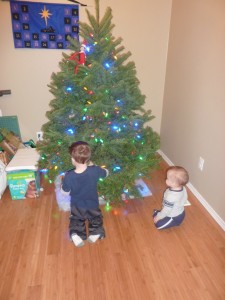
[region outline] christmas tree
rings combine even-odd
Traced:
[[[112,10],[108,6],[102,19],[100,19],[99,0],[95,0],[96,17],[86,10],[89,23],[80,22],[80,36],[83,40],[81,44],[76,40],[71,40],[71,55],[63,53],[63,58],[59,65],[61,71],[52,74],[51,83],[49,84],[50,92],[54,95],[54,99],[50,101],[51,110],[45,114],[49,120],[42,128],[44,140],[38,143],[37,148],[41,155],[39,166],[45,174],[46,178],[51,182],[55,179],[57,175],[62,174],[66,171],[73,168],[67,148],[75,141],[87,141],[92,149],[92,160],[95,164],[106,167],[110,173],[108,178],[99,182],[99,194],[108,201],[113,202],[121,201],[121,194],[126,193],[131,195],[138,196],[134,181],[139,178],[148,176],[153,169],[157,167],[159,162],[156,151],[159,147],[159,136],[147,124],[153,117],[150,110],[145,110],[143,106],[145,102],[145,96],[141,94],[137,77],[135,63],[129,60],[130,52],[124,53],[124,48],[121,44],[122,38],[115,38],[112,34],[113,25],[112,20]]]

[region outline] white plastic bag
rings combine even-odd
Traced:
[[[71,199],[70,195],[66,194],[63,193],[60,188],[56,188],[55,191],[56,195],[56,199],[60,210],[66,211],[70,211],[70,199]]]
[[[63,176],[59,175],[58,175],[54,181],[56,189],[55,190],[56,196],[56,200],[60,210],[66,211],[70,211],[70,204],[71,196],[68,194],[63,193],[61,190],[61,188]]]
[[[0,200],[7,186],[7,177],[5,169],[6,167],[4,163],[0,160]]]

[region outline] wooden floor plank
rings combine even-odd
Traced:
[[[106,233],[106,238],[94,244],[86,243],[84,247],[78,249],[70,242],[68,234],[69,212],[59,211],[56,201],[53,186],[45,183],[44,190],[38,199],[11,200],[8,188],[0,201],[0,300],[106,300],[153,300],[157,299],[202,300],[225,300],[225,233],[188,189],[188,193],[191,206],[186,207],[186,217],[184,223],[179,227],[161,231],[156,230],[153,223],[152,216],[153,209],[161,207],[162,196],[165,188],[165,171],[168,166],[163,160],[158,171],[154,171],[151,179],[144,179],[153,195],[140,199],[130,200],[119,207],[113,207],[108,211],[102,208]]]

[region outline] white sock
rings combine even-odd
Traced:
[[[99,239],[100,235],[100,234],[96,235],[90,235],[88,238],[88,240],[92,243],[94,243]]]
[[[84,242],[77,234],[73,234],[71,237],[72,240],[76,247],[80,247],[84,245]]]

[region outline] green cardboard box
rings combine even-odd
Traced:
[[[28,198],[35,198],[39,196],[40,186],[40,176],[38,171],[30,170],[19,170],[15,171],[7,172],[7,179],[10,192],[12,199],[12,200],[16,200]]]

